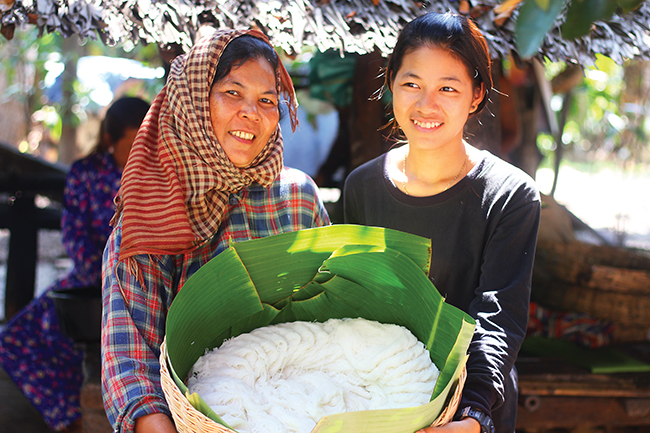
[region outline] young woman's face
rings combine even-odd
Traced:
[[[113,143],[113,156],[117,165],[123,169],[126,163],[133,143],[138,132],[138,128],[126,127],[121,138],[117,142]],[[108,136],[109,141],[111,136]]]
[[[404,56],[400,69],[396,72],[393,84],[393,109],[396,120],[406,136],[410,145],[429,149],[442,147],[449,143],[461,145],[463,129],[470,113],[475,111],[483,95],[483,87],[475,89],[471,78],[468,74],[466,65],[443,48],[427,46],[422,46]]]
[[[233,67],[228,75],[214,84],[210,92],[210,108],[211,122],[219,143],[232,163],[239,168],[248,167],[262,150],[275,130],[279,121],[278,98],[276,87],[275,71],[267,60],[258,58],[249,60],[237,67]]]

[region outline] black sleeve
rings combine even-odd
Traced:
[[[479,285],[476,289],[468,313],[477,320],[476,330],[469,349],[468,374],[460,407],[471,406],[478,408],[489,414],[504,403],[507,382],[526,332],[532,271],[541,207],[536,191],[524,188],[514,194],[519,198],[509,200],[488,240],[484,251]]]

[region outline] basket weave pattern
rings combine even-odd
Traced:
[[[177,430],[180,433],[237,433],[232,430],[216,422],[209,418],[192,406],[177,386],[168,370],[167,359],[166,340],[164,340],[160,348],[161,384]]]
[[[467,371],[465,366],[463,366],[458,382],[455,386],[454,391],[448,403],[436,420],[431,425],[431,427],[440,427],[445,425],[452,421],[459,406],[463,390],[467,375]]]
[[[168,370],[167,359],[166,340],[164,340],[160,348],[161,384],[174,421],[178,432],[181,433],[238,433],[218,423],[209,418],[192,406],[177,386]],[[439,427],[451,422],[458,408],[467,374],[464,366],[458,381],[448,403],[445,408],[435,421],[430,425],[433,427]]]

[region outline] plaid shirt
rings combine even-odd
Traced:
[[[127,272],[125,263],[117,263],[121,239],[121,222],[115,228],[106,245],[103,262],[103,277],[102,382],[104,403],[108,417],[115,430],[121,432],[133,432],[135,418],[159,412],[170,414],[160,383],[159,354],[165,330],[166,313],[175,295],[189,277],[211,259],[228,247],[229,242],[236,242],[313,227],[328,225],[330,221],[325,209],[317,194],[317,187],[306,175],[296,170],[284,169],[280,177],[267,189],[256,184],[230,195],[226,216],[216,236],[205,245],[189,253],[175,256],[160,256],[138,255],[136,261],[146,287],[142,288],[134,274]]]

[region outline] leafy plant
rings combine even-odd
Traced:
[[[535,55],[549,32],[560,23],[559,30],[564,39],[574,39],[588,35],[595,21],[608,21],[614,13],[624,13],[636,9],[644,0],[523,0],[515,25],[515,40],[519,55],[524,58],[529,58]]]
[[[118,57],[138,60],[146,66],[154,67],[162,65],[156,44],[134,46],[129,52],[118,46],[110,47],[99,41],[89,40],[81,42],[76,36],[65,38],[56,32],[46,33],[40,35],[36,27],[29,26],[16,30],[11,41],[0,38],[0,76],[6,80],[7,85],[0,96],[0,105],[10,100],[18,101],[24,112],[24,121],[28,128],[28,135],[19,146],[20,150],[43,156],[39,146],[44,140],[55,146],[64,138],[66,130],[74,142],[76,127],[85,122],[91,113],[97,113],[102,107],[92,101],[90,90],[77,79],[76,67],[79,57],[87,55]],[[162,83],[148,83],[141,91],[145,94],[155,96]]]
[[[561,135],[561,144],[565,149],[567,157],[575,161],[586,161],[590,162],[607,160],[618,161],[647,161],[648,139],[650,128],[648,109],[650,105],[650,96],[647,88],[650,83],[642,78],[650,72],[649,62],[629,61],[623,66],[606,57],[598,55],[594,66],[584,68],[584,80],[573,92],[566,122]],[[548,154],[554,150],[556,145],[550,137],[541,133],[538,137],[538,144],[541,151]],[[548,63],[546,67],[548,79],[552,80],[562,69],[564,65],[557,63]],[[560,100],[563,95],[556,95]],[[555,109],[559,111],[559,105]]]

